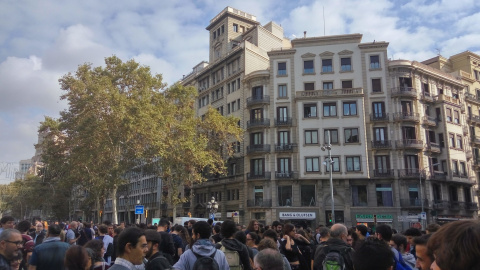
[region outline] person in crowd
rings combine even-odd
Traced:
[[[254,258],[258,253],[258,248],[257,246],[260,240],[260,238],[257,234],[253,232],[249,232],[246,236],[246,245],[252,250]]]
[[[419,270],[430,270],[431,265],[434,260],[434,256],[432,251],[427,248],[427,245],[428,241],[432,234],[426,234],[428,235],[424,235],[416,237],[413,240],[416,250],[416,255],[417,253],[415,267]]]
[[[279,251],[274,249],[268,248],[267,248],[258,253],[255,257],[254,264],[256,269],[261,270],[274,270],[283,269],[283,259]]]
[[[21,253],[21,249],[23,246],[23,240],[20,231],[13,229],[4,229],[0,234],[0,269],[4,269],[9,270],[11,264]]]
[[[35,225],[35,231],[33,231],[30,235],[33,239],[35,246],[41,244],[45,238],[46,234],[44,230],[44,227],[42,223],[41,222],[37,222]]]
[[[410,246],[409,250],[406,250],[410,253],[416,257],[416,248],[414,242],[414,238],[417,237],[421,236],[422,234],[420,230],[416,228],[409,228],[402,234],[405,235]]]
[[[120,234],[118,238],[117,258],[114,264],[108,270],[136,270],[136,265],[141,265],[148,251],[148,246],[144,231],[136,227],[130,227],[124,230]]]
[[[110,265],[108,265],[105,261],[103,257],[103,255],[105,252],[104,245],[102,240],[94,239],[89,241],[83,246],[88,250],[86,251],[91,250],[92,266],[92,270],[104,270],[108,269]]]
[[[304,259],[298,247],[298,243],[295,239],[296,233],[296,227],[292,224],[288,223],[284,225],[283,237],[280,243],[280,252],[285,255],[289,262],[292,270],[302,269],[302,262],[304,265],[305,268],[307,263]]]
[[[23,246],[21,250],[23,257],[20,267],[20,269],[27,269],[28,267],[28,262],[30,258],[33,251],[35,245],[31,236],[27,234],[27,233],[31,226],[30,222],[26,220],[22,220],[24,221],[21,221],[17,224],[16,229],[21,232],[23,241]]]
[[[355,227],[355,232],[357,236],[357,240],[355,242],[354,240],[353,246],[355,250],[365,241],[368,232],[368,228],[365,225],[361,224],[360,224]]]
[[[159,249],[167,259],[171,265],[175,264],[173,259],[176,253],[175,246],[174,244],[172,235],[169,234],[168,231],[170,227],[170,223],[168,219],[164,218],[161,218],[157,227],[157,232],[159,232],[161,236],[162,241],[159,247]]]
[[[90,270],[92,266],[92,261],[87,251],[83,246],[77,245],[73,245],[69,247],[69,248],[66,252],[65,256],[65,260],[64,262],[66,270]]]
[[[224,250],[230,251],[234,251],[238,252],[240,259],[240,263],[243,267],[244,270],[252,269],[251,268],[250,258],[247,246],[236,239],[234,237],[237,230],[235,224],[236,223],[231,220],[224,221],[221,226],[221,233],[223,237],[222,241],[216,244],[217,249],[219,249],[225,252]]]
[[[435,232],[439,230],[440,229],[440,225],[435,223],[431,223],[433,224],[428,224],[426,228],[426,234],[430,234]]]
[[[307,265],[311,265],[312,263],[312,251],[311,246],[314,242],[310,241],[309,237],[304,230],[305,229],[297,229],[297,233],[295,235],[295,240],[297,244],[301,254],[304,260]]]
[[[389,225],[385,224],[379,224],[381,225],[377,225],[375,233],[376,238],[377,238],[384,241],[388,244],[389,244],[393,234],[393,230],[392,229]],[[391,249],[394,254],[395,259],[398,261],[400,260],[400,256],[398,250],[393,247],[391,247]]]
[[[23,255],[21,251],[20,251],[17,256],[14,257],[10,263],[11,270],[20,270],[20,266],[23,260]]]
[[[393,235],[390,241],[390,246],[394,248],[401,254],[402,258],[407,265],[411,268],[413,269],[415,266],[416,260],[414,256],[410,253],[406,252],[407,242],[407,238],[404,236],[400,234],[396,234],[394,235]]]
[[[318,232],[316,236],[316,240],[319,245],[321,245],[327,241],[329,239],[330,235],[330,230],[328,227],[324,226],[323,226],[318,229]]]
[[[264,238],[259,242],[258,247],[259,252],[263,250],[268,248],[276,250],[279,252],[279,250],[277,246],[275,241],[269,238]],[[282,257],[283,261],[283,270],[291,270],[291,268],[290,264],[288,260],[284,255],[280,253]]]
[[[355,228],[350,228],[349,230],[348,228],[347,243],[349,246],[353,247],[354,243],[358,240],[358,237],[355,231]]]
[[[118,239],[118,235],[124,230],[120,227],[118,227],[114,229],[113,245],[114,249],[113,247],[112,260],[112,262],[114,262],[117,256]]]
[[[63,230],[56,224],[52,224],[48,227],[47,236],[45,240],[44,240],[42,244],[36,246],[33,252],[29,262],[29,270],[47,270],[56,269],[60,270],[64,269],[64,259],[66,252],[71,245],[61,240],[60,236]]]
[[[341,253],[344,260],[346,270],[353,270],[353,264],[352,260],[354,252],[354,250],[348,245],[346,241],[348,233],[346,226],[342,224],[338,223],[332,226],[330,230],[330,237],[325,243],[325,245],[321,245],[316,249],[314,257],[314,262],[313,266],[314,270],[322,270],[323,266],[322,264],[327,254],[331,250],[337,250]]]
[[[283,224],[279,221],[274,221],[272,224],[272,229],[275,230],[275,231],[280,238],[281,238],[281,235],[283,231]]]
[[[107,227],[108,235],[112,237],[113,239],[114,231],[114,225],[111,223],[107,224],[106,223]]]
[[[98,225],[98,230],[99,236],[95,238],[102,241],[104,245],[104,255],[103,255],[105,262],[109,265],[111,265],[112,261],[112,257],[114,248],[113,243],[113,239],[112,237],[108,235],[108,229],[107,225],[103,224],[102,223],[99,227]]]
[[[175,248],[176,253],[173,259],[175,263],[176,262],[177,262],[180,257],[185,251],[186,247],[190,244],[190,236],[187,229],[183,226],[178,224],[174,226],[172,231],[171,232]]]
[[[217,224],[216,224],[213,229],[213,233],[212,237],[215,242],[216,243],[220,242],[222,239],[223,238],[220,233],[221,229],[221,226]]]
[[[280,240],[278,240],[278,236],[275,230],[269,229],[263,233],[263,238],[271,239],[273,241],[277,244],[277,248],[280,249]]]
[[[480,269],[480,222],[477,220],[460,220],[443,225],[439,230],[432,235],[427,244],[427,249],[431,251],[435,257],[430,269],[435,270],[455,270],[459,269],[466,270],[476,270]]]
[[[245,233],[252,232],[256,232],[254,233],[260,234],[260,225],[258,221],[254,219],[251,219],[249,223],[246,230],[245,229]]]
[[[247,239],[245,233],[245,232],[240,231],[236,231],[235,235],[234,233],[234,238],[240,242],[240,243],[244,244],[247,248],[250,260],[253,265],[253,259],[254,255],[253,252],[249,246],[247,245],[246,240]]]
[[[77,244],[82,246],[86,244],[86,243],[94,238],[92,234],[91,227],[90,223],[84,222],[83,224],[83,228],[79,229],[80,238],[77,240]]]
[[[223,252],[217,250],[214,245],[209,239],[211,234],[211,226],[207,222],[203,221],[199,221],[194,224],[192,228],[192,235],[193,243],[190,249],[186,250],[180,257],[179,261],[172,267],[175,269],[188,270],[192,270],[196,260],[200,257],[213,256],[213,258],[217,263],[220,269],[229,269],[228,263]]]
[[[353,256],[353,264],[355,270],[392,270],[394,262],[393,255],[389,246],[383,241],[379,239],[372,238],[364,241],[361,244],[355,252]]]
[[[3,216],[0,220],[0,224],[1,228],[0,229],[0,234],[3,230],[8,229],[13,229],[15,225],[15,219],[11,216]]]
[[[145,270],[163,270],[170,269],[171,265],[168,261],[159,250],[159,246],[162,240],[160,235],[157,231],[152,229],[147,229],[149,230],[145,230],[145,236],[147,241],[148,247],[148,252],[146,253],[146,257],[148,261],[145,266]]]
[[[75,245],[77,240],[80,238],[80,234],[77,231],[78,223],[74,221],[73,220],[70,224],[65,237],[66,237],[67,241],[70,245]]]

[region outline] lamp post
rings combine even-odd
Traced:
[[[212,218],[214,221],[215,215],[215,214],[217,211],[219,206],[215,199],[216,198],[212,196],[211,200],[207,203],[207,209],[209,210],[210,218]]]
[[[137,222],[139,225],[141,221],[140,218],[141,220],[141,215],[138,215]],[[138,198],[137,203],[137,205],[140,205],[140,201]]]
[[[332,173],[333,161],[331,157],[331,147],[332,149],[330,138],[330,132],[328,132],[328,144],[326,144],[321,147],[322,151],[328,150],[328,160],[327,160],[323,163],[329,166],[330,184],[331,198],[331,208],[332,224],[335,224],[334,204],[334,195],[333,184]]]
[[[424,198],[423,191],[422,178],[422,174],[427,172],[424,170],[420,170],[419,168],[419,178],[420,190],[421,208],[421,220],[422,228],[425,228],[424,223],[425,223],[423,217],[423,213],[425,213],[424,208]],[[436,164],[431,164],[432,170],[433,168],[433,167],[438,165],[441,163],[434,163]],[[426,179],[426,174],[425,176],[425,181]]]

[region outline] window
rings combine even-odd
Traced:
[[[336,129],[327,129],[325,130],[324,131],[324,138],[325,144],[328,144],[330,139],[330,143],[333,144],[338,144],[338,130]]]
[[[382,90],[381,83],[381,79],[373,79],[371,80],[372,82],[372,92],[381,92]]]
[[[409,202],[411,206],[419,206],[421,205],[421,201],[419,199],[419,190],[418,185],[408,185],[409,198]]]
[[[315,201],[315,185],[301,185],[301,197],[300,195],[301,201],[301,206],[316,206]]]
[[[278,205],[281,206],[292,206],[292,186],[278,186]]]
[[[385,127],[375,127],[374,130],[374,142],[379,143],[386,143],[387,137],[387,128]]]
[[[351,172],[354,171],[361,171],[361,167],[360,158],[359,156],[349,156],[351,157],[346,157],[346,163],[347,171]]]
[[[213,34],[213,39],[216,39],[216,31],[214,31]]]
[[[464,162],[460,162],[460,175],[463,176],[467,176],[466,165],[466,163]]]
[[[457,124],[461,123],[460,122],[459,117],[459,111],[455,110],[454,111],[454,117],[453,122]]]
[[[351,58],[341,58],[341,71],[352,71],[351,60]]]
[[[233,32],[238,32],[238,25],[237,24],[233,24]]]
[[[449,189],[449,195],[450,201],[452,201],[457,202],[458,200],[458,190],[456,186],[449,186],[448,191]]]
[[[449,108],[447,108],[446,111],[447,116],[447,120],[448,122],[452,122],[452,110]]]
[[[332,161],[333,161],[331,165],[333,169],[333,172],[340,172],[340,158],[338,157],[332,157]],[[329,172],[330,170],[330,164],[328,164],[328,159],[326,159],[325,162],[325,166],[326,172]]]
[[[377,174],[377,176],[388,174],[390,168],[389,157],[390,156],[384,155],[376,155],[374,156],[375,162],[375,166]]]
[[[393,207],[393,196],[391,184],[377,184],[376,186],[377,206],[382,206]]]
[[[463,149],[462,137],[461,135],[457,135],[456,138],[456,148],[461,149]]]
[[[316,130],[306,130],[305,133],[305,144],[318,144],[318,131]]]
[[[317,105],[315,104],[304,104],[304,118],[308,118],[317,117]]]
[[[449,147],[451,148],[455,148],[455,135],[453,134],[449,134]]]
[[[258,206],[263,206],[263,195],[264,191],[263,186],[256,186],[254,187],[254,191],[255,205]]]
[[[286,107],[277,107],[277,123],[286,123],[288,120],[288,108]]]
[[[378,69],[382,66],[380,66],[380,62],[379,55],[371,55],[370,58],[370,69]]]
[[[329,90],[333,89],[333,82],[329,81],[327,82],[323,82],[323,90]]]
[[[352,200],[353,206],[367,206],[367,186],[365,185],[352,185]]]
[[[289,131],[279,131],[278,134],[278,141],[279,145],[280,145],[284,146],[289,144]]]
[[[251,174],[254,176],[263,176],[264,174],[264,168],[265,160],[263,159],[252,159],[251,162]]]
[[[278,72],[277,74],[281,76],[284,75],[286,75],[287,74],[286,69],[286,62],[279,62],[278,65]]]
[[[342,81],[342,88],[344,89],[349,88],[353,88],[353,81],[351,80],[345,80],[347,81]]]
[[[221,32],[223,35],[224,31],[224,25],[222,25],[221,28]]]
[[[280,173],[282,175],[288,174],[290,171],[290,158],[279,158],[278,161],[278,173]]]
[[[250,144],[253,145],[259,145],[263,144],[263,134],[262,132],[258,132],[256,133],[251,133],[250,136]]]
[[[314,72],[314,65],[313,60],[305,60],[304,63],[304,74],[313,74]]]
[[[351,128],[349,129],[345,129],[344,131],[345,139],[345,143],[358,143],[359,141],[358,128]]]
[[[309,158],[305,158],[306,168],[306,172],[319,172],[319,158],[317,157],[307,157]]]
[[[310,90],[314,90],[314,83],[304,83],[304,90],[306,91]]]
[[[333,72],[332,59],[322,59],[322,72],[325,73]]]
[[[372,103],[373,115],[373,119],[383,119],[386,117],[385,110],[385,103],[383,102],[374,102]]]
[[[278,97],[287,97],[287,85],[279,85],[278,88]]]
[[[336,109],[336,103],[324,103],[323,106],[323,116],[326,117],[330,117],[337,116]]]
[[[344,102],[343,105],[343,114],[344,116],[348,116],[357,115],[357,107],[356,102]]]

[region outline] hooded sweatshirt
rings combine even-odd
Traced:
[[[192,248],[185,251],[180,257],[177,263],[175,263],[173,267],[174,269],[189,270],[193,269],[194,264],[197,259],[197,257],[193,254],[192,250],[197,254],[201,256],[211,256],[216,251],[214,258],[218,264],[220,269],[225,269],[229,270],[230,269],[227,261],[223,252],[217,250],[213,244],[207,239],[199,239],[193,244]]]
[[[412,268],[413,269],[417,269],[415,268],[416,260],[413,254],[409,253],[405,253],[401,255],[403,256],[402,257],[406,264]]]
[[[250,258],[249,254],[248,249],[246,246],[236,239],[227,239],[223,238],[221,242],[216,244],[216,248],[220,249],[222,245],[227,249],[235,251],[239,252],[240,262],[243,266],[243,270],[251,270]]]

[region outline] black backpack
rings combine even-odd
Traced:
[[[214,258],[216,253],[216,251],[209,256],[202,256],[196,253],[192,251],[192,252],[196,257],[197,259],[194,264],[192,270],[220,270],[218,264]]]
[[[323,252],[324,250],[325,257],[322,263],[323,270],[345,270],[345,266],[344,255],[351,249],[349,248],[341,248],[331,247],[327,245],[328,246],[325,246]]]

